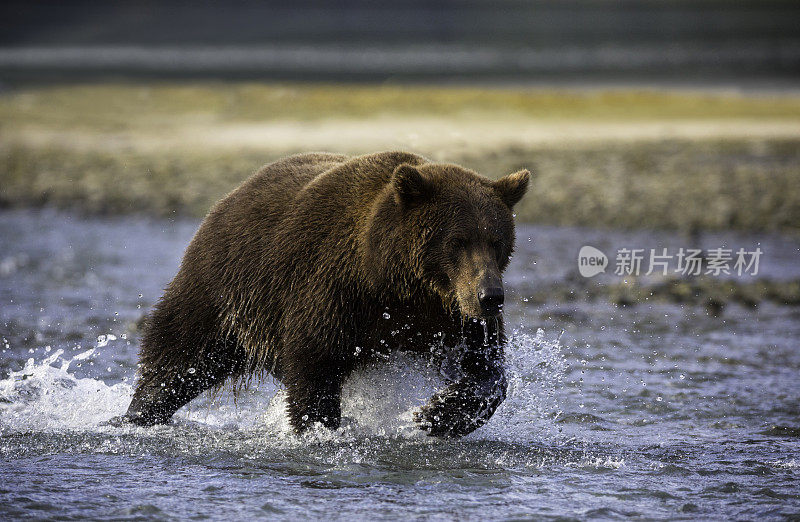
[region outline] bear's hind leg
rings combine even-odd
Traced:
[[[192,360],[184,361],[182,357],[178,363],[171,361],[161,367],[157,365],[149,366],[137,384],[135,392],[127,411],[122,420],[139,425],[148,426],[167,423],[176,411],[206,390],[222,384],[230,376],[237,372],[236,347],[220,340],[210,355],[199,355]],[[218,346],[223,343],[228,346]]]

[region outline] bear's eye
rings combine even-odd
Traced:
[[[449,250],[454,251],[460,251],[465,249],[466,243],[464,239],[459,238],[455,238],[450,240],[449,245]]]
[[[466,241],[461,238],[454,238],[449,241],[447,250],[449,255],[451,259],[454,263],[458,261],[459,256],[466,250]]]

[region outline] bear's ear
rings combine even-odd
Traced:
[[[394,171],[392,180],[395,191],[396,199],[399,204],[411,204],[420,202],[426,199],[432,192],[432,185],[420,172],[417,168],[409,164],[400,164]]]
[[[527,190],[530,178],[530,172],[525,169],[508,175],[494,182],[494,189],[506,205],[511,208],[522,199]]]

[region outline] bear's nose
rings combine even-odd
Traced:
[[[478,293],[478,298],[481,309],[484,314],[491,315],[497,314],[500,311],[504,301],[504,291],[502,287],[498,286],[481,288]]]

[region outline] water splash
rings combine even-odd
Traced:
[[[342,398],[342,427],[334,432],[321,428],[312,431],[311,437],[322,440],[337,438],[382,437],[412,439],[428,439],[413,421],[413,412],[427,401],[444,383],[443,377],[446,373],[430,367],[424,360],[401,354],[394,354],[387,360],[356,372],[344,383]],[[487,424],[466,438],[473,440],[488,439],[509,442],[539,441],[559,437],[556,421],[561,412],[556,397],[564,378],[566,364],[558,338],[549,341],[541,328],[534,336],[516,332],[510,338],[506,353],[507,374],[509,382],[507,398]],[[263,416],[264,424],[271,430],[284,436],[291,436],[291,429],[286,416],[286,395],[281,390],[273,398]]]
[[[110,336],[102,336],[96,347],[66,359],[63,350],[58,350],[39,362],[29,359],[23,368],[0,381],[0,431],[99,429],[108,419],[124,412],[134,390],[129,382],[110,385],[99,379],[76,377],[70,370],[71,363],[95,357],[97,350],[107,345]],[[332,432],[320,427],[304,437],[321,440],[373,437],[415,439],[427,439],[414,423],[412,415],[444,383],[441,373],[419,358],[397,354],[355,373],[344,383],[342,401],[342,427]],[[507,399],[487,425],[470,435],[471,439],[492,439],[517,442],[542,438],[553,434],[558,410],[556,394],[563,377],[565,364],[558,340],[547,340],[540,329],[534,337],[519,332],[512,335],[507,350],[509,390]],[[277,384],[265,382],[234,397],[228,394],[205,394],[177,413],[174,420],[179,424],[197,424],[219,429],[256,429],[266,432],[272,440],[296,440],[288,421],[285,391]]]
[[[96,351],[93,347],[69,359],[62,359],[63,349],[57,350],[37,364],[31,357],[20,371],[12,372],[6,379],[0,380],[0,432],[7,431],[79,429],[98,425],[119,412],[121,403],[126,405],[132,393],[132,387],[126,383],[120,383],[110,386],[99,380],[88,378],[78,378],[69,371],[71,363],[91,358]],[[59,367],[53,365],[60,361]]]
[[[561,413],[557,398],[557,392],[561,387],[566,370],[566,363],[560,343],[559,338],[548,340],[543,329],[538,329],[534,336],[517,331],[513,332],[506,348],[506,361],[509,386],[506,399],[489,422],[481,429],[471,435],[507,441],[520,442],[558,437],[555,421]]]
[[[769,465],[779,469],[785,469],[789,470],[794,469],[800,469],[800,461],[794,459],[786,460],[776,460],[767,462]]]

